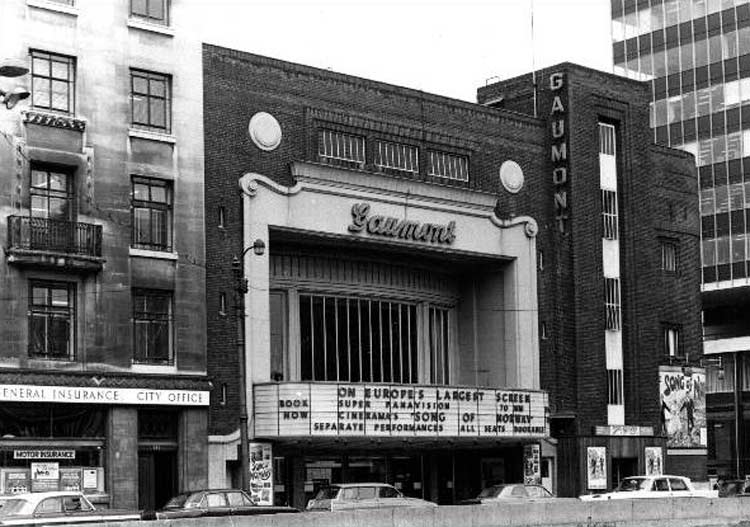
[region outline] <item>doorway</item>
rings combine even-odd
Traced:
[[[612,457],[612,479],[613,487],[617,487],[623,478],[638,475],[638,458],[616,458]]]
[[[145,510],[154,510],[160,508],[177,493],[177,450],[139,450],[138,498],[138,508]]]

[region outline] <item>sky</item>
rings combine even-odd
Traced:
[[[477,88],[493,80],[509,78],[539,68],[566,61],[612,72],[609,0],[318,0],[190,0],[200,11],[200,21],[197,28],[205,42],[464,100],[475,102]],[[534,36],[532,44],[532,1]]]

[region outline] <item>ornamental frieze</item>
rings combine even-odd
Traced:
[[[64,129],[67,129],[81,132],[85,131],[86,121],[82,119],[78,119],[73,117],[33,111],[26,111],[24,114],[24,122],[27,123]]]

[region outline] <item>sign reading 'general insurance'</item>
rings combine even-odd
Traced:
[[[255,437],[343,436],[436,437],[547,437],[549,433],[546,414],[547,394],[541,391],[489,389],[408,385],[307,383],[256,384],[254,388]]]

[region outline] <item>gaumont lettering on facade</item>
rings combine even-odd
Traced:
[[[196,406],[209,406],[209,392],[205,391],[122,388],[81,387],[39,386],[35,385],[0,385],[0,401],[27,402],[89,403],[112,404],[134,404]]]
[[[568,203],[567,199],[568,173],[567,137],[565,127],[565,118],[566,110],[562,101],[565,84],[564,73],[557,72],[551,74],[549,78],[549,84],[553,97],[550,111],[551,135],[551,150],[550,154],[553,165],[552,174],[553,183],[555,187],[554,192],[555,219],[559,232],[564,233],[566,229],[566,222],[568,218]]]
[[[549,435],[546,413],[547,395],[542,391],[505,390],[424,386],[345,384],[284,383],[256,385],[254,390],[255,402],[255,433],[257,437],[303,436],[307,435],[328,436],[387,436],[398,437],[421,436],[455,437],[545,437]]]
[[[439,244],[452,244],[455,239],[455,222],[451,221],[446,225],[440,225],[429,223],[421,223],[413,221],[380,215],[370,215],[370,205],[366,203],[356,203],[351,207],[352,222],[348,227],[349,232],[356,233],[366,232],[369,234],[414,241]]]

